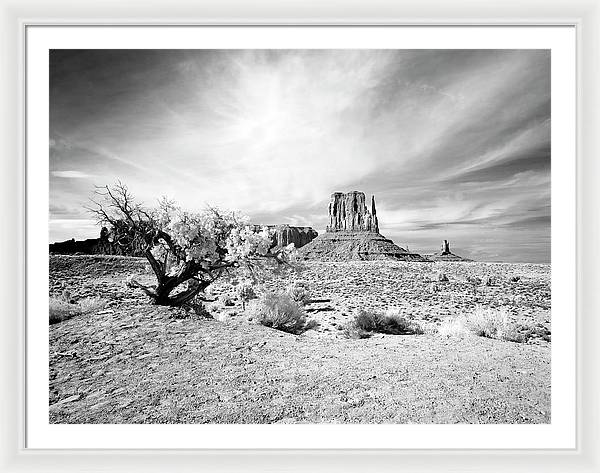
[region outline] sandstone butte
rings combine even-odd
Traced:
[[[337,192],[332,194],[328,209],[329,223],[324,234],[320,235],[299,250],[301,257],[306,260],[335,261],[364,260],[380,260],[389,259],[407,261],[428,261],[419,254],[410,252],[398,246],[391,240],[386,238],[379,233],[379,227],[374,196],[371,200],[370,210],[367,208],[365,193],[357,191],[345,193]]]

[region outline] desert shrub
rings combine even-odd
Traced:
[[[477,286],[481,284],[482,282],[481,278],[470,276],[466,278],[466,281],[470,284],[474,286]]]
[[[80,309],[78,305],[70,303],[61,298],[51,297],[49,301],[49,324],[53,324],[61,322],[70,318],[80,313]]]
[[[539,336],[543,332],[547,334],[549,342],[549,331],[540,326],[535,326],[524,323],[516,324],[510,321],[506,309],[497,309],[477,307],[476,310],[462,319],[456,319],[463,321],[458,323],[462,323],[466,329],[476,335],[489,338],[520,343],[527,343],[529,339],[535,336]],[[439,330],[440,334],[443,331]]]
[[[430,292],[432,293],[436,293],[441,291],[439,290],[441,290],[439,285],[435,283],[432,283],[430,286]]]
[[[508,323],[508,315],[506,310],[498,310],[487,308],[477,307],[475,311],[468,315],[466,319],[467,327],[476,335],[488,338],[498,338],[507,327]]]
[[[488,276],[485,281],[485,285],[487,286],[491,286],[495,285],[495,279],[493,277],[489,276]]]
[[[61,299],[65,302],[71,304],[75,304],[76,301],[73,298],[70,291],[68,289],[64,289],[61,294]]]
[[[106,300],[99,297],[87,297],[77,301],[82,313],[88,313],[95,312],[102,309],[106,306]]]
[[[509,341],[517,343],[526,343],[531,336],[530,330],[521,330],[521,326],[513,324],[507,324],[499,333],[498,338],[505,341]]]
[[[437,275],[437,278],[438,282],[448,282],[449,280],[446,274],[441,272],[440,271]]]
[[[303,331],[306,331],[315,328],[319,326],[319,324],[316,320],[312,319],[310,320],[308,320],[305,325]]]
[[[306,315],[304,309],[286,293],[280,293],[268,292],[263,295],[251,305],[251,309],[252,319],[256,322],[265,326],[286,332],[297,334],[303,332],[306,328]]]
[[[420,334],[424,333],[421,327],[416,323],[405,318],[394,312],[389,312],[385,314],[369,311],[361,310],[354,319],[353,323],[356,328],[368,332],[374,332],[390,334]]]
[[[510,278],[510,282],[515,283],[519,282],[521,278],[519,277],[521,276],[514,276]]]
[[[361,309],[354,319],[354,325],[358,328],[368,332],[374,332],[378,331],[377,329],[383,325],[383,315],[379,313],[375,312],[369,312]]]
[[[345,324],[342,330],[344,337],[351,339],[360,339],[369,338],[372,334],[372,333],[358,327],[352,322]]]
[[[537,326],[532,326],[528,327],[529,331],[531,337],[538,337],[548,342],[552,341],[551,340],[551,331],[541,325],[535,325]]]
[[[126,279],[123,281],[126,287],[129,288],[133,288],[137,287],[137,283],[133,274],[129,275],[128,275]]]
[[[220,303],[224,306],[234,306],[235,304],[232,297],[227,293],[223,293],[218,298]]]
[[[99,297],[86,297],[76,302],[71,298],[70,294],[65,299],[64,294],[60,298],[52,297],[49,300],[49,324],[55,324],[71,318],[77,315],[95,312],[105,307],[106,301]]]
[[[551,341],[550,334],[550,330],[547,329],[540,325],[536,325],[525,323],[521,323],[517,324],[509,324],[500,335],[500,339],[518,343],[527,343],[532,337],[540,338],[549,342]]]
[[[467,315],[444,320],[437,329],[437,333],[441,336],[462,338],[471,334],[488,338],[519,343],[526,343],[533,337],[539,337],[550,342],[550,331],[539,325],[532,325],[525,323],[521,323],[517,324],[509,321],[508,314],[505,309],[497,309],[477,307],[475,311]]]
[[[245,310],[245,306],[247,302],[255,298],[256,294],[253,287],[250,283],[245,282],[239,284],[236,289],[238,296],[242,302],[242,309]]]
[[[290,296],[292,300],[301,305],[306,305],[310,300],[310,292],[308,284],[303,282],[297,282],[289,287],[286,292]]]
[[[179,319],[188,318],[195,316],[206,318],[212,318],[212,316],[200,298],[196,297],[191,301],[187,303],[182,305],[178,310],[172,310],[170,314],[171,318]]]

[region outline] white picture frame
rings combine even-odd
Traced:
[[[287,471],[398,470],[399,465],[408,471],[434,471],[474,469],[485,471],[599,471],[600,460],[597,450],[599,425],[599,383],[594,364],[599,355],[594,339],[598,332],[598,322],[593,317],[600,305],[595,289],[598,282],[595,242],[598,238],[597,191],[594,182],[599,170],[593,158],[600,150],[597,136],[599,95],[594,86],[600,78],[598,68],[600,9],[596,1],[549,1],[540,6],[529,1],[506,5],[475,5],[460,1],[448,5],[438,0],[427,3],[412,1],[397,5],[388,1],[375,7],[358,3],[342,6],[327,2],[310,11],[300,3],[283,6],[270,1],[250,6],[235,1],[225,5],[211,2],[198,5],[183,1],[170,2],[166,13],[161,5],[117,6],[113,3],[92,1],[83,6],[44,4],[27,0],[17,3],[1,2],[2,27],[6,40],[3,45],[1,82],[3,95],[2,136],[4,155],[17,157],[2,159],[5,214],[13,232],[5,232],[2,243],[7,271],[3,272],[3,300],[8,301],[5,314],[2,405],[4,413],[1,455],[5,471],[81,471],[93,464],[110,471],[154,471],[190,469],[214,471],[265,470]],[[578,73],[577,88],[578,244],[577,248],[578,334],[578,437],[576,450],[475,451],[465,450],[331,450],[325,451],[291,450],[229,450],[223,451],[191,450],[109,451],[33,450],[24,448],[24,311],[25,228],[24,223],[24,69],[23,59],[25,27],[36,24],[71,24],[270,25],[325,24],[406,25],[572,25],[577,31]]]

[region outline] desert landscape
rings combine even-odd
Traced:
[[[53,424],[272,424],[276,423],[429,424],[547,424],[551,422],[551,129],[550,50],[538,49],[383,49],[58,49],[50,51],[49,224],[49,421]]]
[[[274,423],[358,422],[366,423],[550,423],[550,265],[453,262],[355,261],[337,262],[303,261],[299,270],[267,279],[260,290],[284,290],[299,282],[310,287],[310,298],[305,308],[311,328],[294,335],[254,323],[230,283],[215,284],[209,293],[215,301],[206,304],[207,314],[199,315],[181,308],[149,306],[145,295],[125,285],[131,274],[149,282],[153,277],[145,259],[124,256],[50,255],[50,295],[60,299],[67,287],[73,302],[93,297],[98,307],[50,326],[50,421],[58,423]],[[396,313],[420,329],[419,333],[402,335],[373,333],[367,338],[353,338],[347,329],[360,310]],[[480,333],[496,314],[503,314],[517,331],[509,336]],[[472,322],[468,317],[479,316],[485,320]]]

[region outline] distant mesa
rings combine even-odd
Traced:
[[[49,252],[60,254],[99,254],[133,256],[143,256],[145,249],[144,243],[140,238],[135,236],[129,241],[118,243],[114,241],[114,235],[105,226],[101,230],[99,238],[80,240],[73,239],[49,244]],[[274,247],[284,247],[293,242],[296,248],[302,247],[317,237],[318,233],[310,227],[298,227],[285,224],[281,225],[266,225],[269,229],[273,230],[272,243]],[[254,231],[260,231],[265,226],[259,225],[254,225]]]
[[[319,235],[312,227],[304,227],[292,226],[285,224],[280,225],[267,225],[268,228],[273,231],[272,241],[274,247],[284,247],[292,243],[294,244],[297,249],[309,243]],[[260,225],[254,225],[254,231],[259,231],[266,226]]]
[[[468,262],[472,261],[472,260],[453,254],[450,250],[450,246],[448,240],[444,240],[441,247],[441,252],[432,254],[426,256],[429,260],[436,261],[461,261]]]
[[[114,235],[107,227],[102,227],[99,238],[80,240],[73,239],[49,244],[49,252],[61,254],[101,254],[112,255],[135,256],[144,256],[145,245],[141,238],[135,236],[131,239],[127,241],[115,242]]]
[[[354,191],[347,193],[337,192],[333,193],[328,207],[329,223],[324,234],[317,237],[299,251],[304,260],[338,261],[361,260],[384,260],[388,259],[408,261],[428,261],[420,255],[410,252],[398,246],[391,240],[380,234],[374,196],[372,197],[370,211],[366,205],[366,198],[363,192]]]

